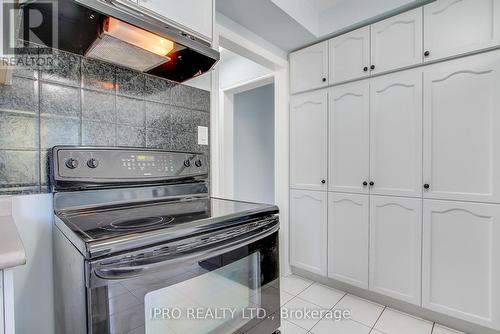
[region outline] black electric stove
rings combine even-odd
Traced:
[[[183,302],[195,306],[216,305],[220,307],[236,307],[242,312],[248,308],[262,308],[270,317],[265,319],[259,318],[232,317],[216,322],[198,322],[193,333],[274,333],[279,327],[279,225],[277,206],[214,198],[209,196],[208,159],[204,154],[188,152],[175,152],[149,149],[57,146],[50,153],[51,185],[54,195],[55,226],[54,231],[54,273],[56,284],[56,325],[58,333],[177,333],[190,322],[185,319],[150,319],[147,315],[152,309],[174,307],[172,300],[182,295]],[[211,289],[202,289],[208,283]]]

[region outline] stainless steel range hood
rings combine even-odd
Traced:
[[[58,33],[57,48],[85,56],[106,61],[178,82],[182,82],[209,71],[220,58],[219,52],[211,48],[209,43],[147,14],[113,0],[56,0],[58,12]],[[31,1],[22,6],[26,9],[32,8],[44,12],[47,7],[39,6],[36,1]],[[51,32],[47,31],[45,35],[41,33],[41,40],[48,46],[53,46]],[[52,13],[47,13],[47,17],[51,17]]]

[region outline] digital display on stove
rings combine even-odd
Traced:
[[[139,155],[137,157],[137,161],[146,162],[151,162],[155,161],[155,156]]]

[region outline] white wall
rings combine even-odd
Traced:
[[[200,76],[196,77],[182,83],[185,85],[200,89],[206,90],[207,91],[211,91],[211,79],[213,71],[210,71]]]
[[[233,105],[234,139],[234,199],[241,200],[275,204],[274,188],[274,83],[234,95]]]
[[[14,284],[16,333],[23,334],[23,333],[54,334],[54,328],[53,279],[52,270],[52,233],[53,219],[52,194],[40,194],[42,195],[12,196],[12,214],[25,249],[27,261],[26,265],[14,268]]]
[[[269,69],[252,61],[247,58],[234,54],[226,59],[222,58],[218,66],[219,72],[219,86],[221,90],[238,85],[266,75],[273,72]],[[226,50],[223,54],[231,53]]]

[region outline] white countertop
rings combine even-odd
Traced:
[[[14,267],[26,264],[26,259],[25,250],[12,217],[12,206],[10,197],[0,197],[0,270]]]

